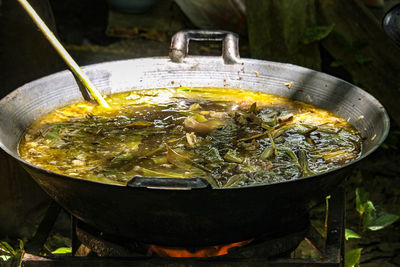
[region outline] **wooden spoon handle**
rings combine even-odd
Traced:
[[[63,59],[73,73],[83,85],[90,93],[99,105],[106,108],[110,108],[109,104],[106,101],[87,76],[69,54],[51,31],[28,2],[25,0],[17,0],[23,7],[41,31],[59,54]]]

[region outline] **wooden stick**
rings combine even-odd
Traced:
[[[53,46],[55,49],[63,59],[74,74],[89,92],[99,105],[106,108],[110,108],[109,104],[105,100],[88,77],[82,70],[68,53],[62,45],[40,17],[32,7],[26,0],[17,0],[23,7],[41,31]]]

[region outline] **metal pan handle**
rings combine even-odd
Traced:
[[[178,189],[182,190],[201,189],[209,188],[210,184],[204,179],[200,178],[184,178],[186,179],[178,178],[166,178],[150,177],[146,177],[134,176],[127,184],[127,186],[137,188],[161,189]]]
[[[225,31],[218,31],[196,30],[179,31],[172,37],[169,56],[173,62],[181,63],[188,54],[190,40],[201,41],[222,41],[222,57],[225,64],[234,64],[239,62],[238,36],[237,34],[231,32]]]

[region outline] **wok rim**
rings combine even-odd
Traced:
[[[355,88],[367,96],[380,107],[383,116],[382,120],[384,132],[368,152],[363,153],[361,149],[361,156],[341,166],[331,170],[303,178],[296,178],[292,180],[288,180],[274,183],[224,188],[216,188],[206,187],[215,190],[230,190],[249,189],[275,185],[309,180],[318,178],[318,177],[331,174],[349,166],[358,163],[365,158],[377,150],[383,143],[389,134],[390,128],[390,119],[385,107],[370,93],[357,86],[342,79],[326,73],[314,70],[294,64],[249,58],[240,58],[240,62],[236,64],[248,63],[269,64],[286,68],[290,67],[291,68],[301,70],[305,70],[311,73],[316,73],[325,78],[336,80]],[[57,176],[64,179],[72,179],[76,181],[85,182],[92,184],[101,184],[109,186],[128,187],[127,184],[121,184],[90,180],[82,178],[70,176],[54,172],[40,167],[28,162],[21,158],[18,154],[11,151],[0,141],[0,148],[15,159],[22,164],[41,172],[47,173],[48,175]],[[144,57],[103,62],[82,66],[82,70],[89,69],[94,69],[99,66],[103,66],[117,64],[125,62],[145,60],[163,60],[167,59],[169,62],[169,57],[163,56],[159,56],[157,57]],[[9,98],[12,98],[20,92],[16,92],[25,86],[40,82],[43,80],[66,73],[70,73],[69,69],[66,69],[31,81],[15,89],[1,99],[0,100],[0,106],[7,102]],[[207,58],[213,60],[222,60],[222,57],[212,56],[189,56],[184,59],[191,61],[193,59],[197,60]],[[157,190],[182,191],[186,190],[179,189],[157,188]],[[244,88],[235,88],[248,91],[252,91],[252,90]],[[313,105],[327,110],[326,108],[309,103]],[[166,86],[170,88],[180,87],[178,86]],[[18,151],[19,141],[17,144],[17,153]],[[165,178],[163,177],[150,177],[153,178]],[[305,101],[297,100],[303,102]],[[183,63],[175,63],[179,64]]]

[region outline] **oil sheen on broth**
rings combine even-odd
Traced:
[[[325,172],[356,159],[361,153],[361,135],[348,122],[332,113],[314,106],[283,97],[257,92],[232,89],[212,88],[182,88],[156,89],[135,91],[107,96],[107,100],[113,108],[109,111],[92,104],[85,102],[76,103],[51,112],[33,124],[26,132],[19,144],[19,151],[21,158],[37,166],[62,174],[97,181],[125,184],[134,176],[187,178],[194,177],[203,177],[215,188],[244,186],[273,183],[305,177]]]

